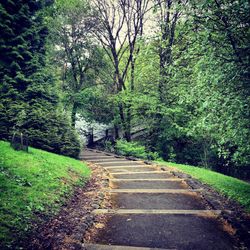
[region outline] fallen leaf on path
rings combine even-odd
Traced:
[[[105,224],[101,223],[97,223],[96,225],[95,223],[95,228],[101,229],[105,227]]]

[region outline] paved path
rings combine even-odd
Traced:
[[[139,161],[132,161],[99,151],[85,150],[82,154],[82,158],[86,161],[92,162],[107,170],[109,181],[109,188],[105,191],[110,193],[112,199],[113,209],[98,209],[94,210],[94,214],[105,214],[108,218],[106,227],[99,230],[96,238],[94,244],[87,245],[87,250],[138,250],[161,249],[179,249],[202,250],[208,249],[215,250],[220,249],[225,250],[234,249],[234,240],[227,232],[223,230],[223,226],[217,219],[218,215],[221,211],[208,210],[205,202],[200,195],[200,190],[192,190],[186,183],[184,179],[179,179],[173,175],[168,171],[162,171],[151,165],[147,165]]]

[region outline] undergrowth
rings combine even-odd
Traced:
[[[157,152],[150,152],[146,150],[145,146],[141,145],[137,142],[128,142],[124,140],[117,140],[115,146],[115,152],[118,154],[126,156],[131,156],[149,160],[155,160],[159,158],[159,156]]]

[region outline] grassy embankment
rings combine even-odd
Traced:
[[[16,151],[11,148],[7,142],[0,141],[0,248],[10,246],[13,240],[24,236],[25,232],[28,232],[31,227],[31,221],[37,219],[35,214],[40,213],[48,215],[56,213],[61,205],[70,194],[76,185],[83,185],[90,176],[90,170],[80,161],[67,157],[32,148],[30,147],[28,153],[21,151]]]
[[[207,169],[186,165],[162,161],[157,161],[158,164],[167,166],[172,167],[179,171],[186,173],[205,184],[208,184],[220,193],[244,206],[247,211],[250,212],[250,184],[244,181],[212,171]]]

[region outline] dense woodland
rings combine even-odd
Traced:
[[[211,168],[227,174],[244,177],[250,177],[250,95],[249,72],[249,2],[245,0],[72,0],[19,0],[0,0],[0,139],[10,140],[14,133],[23,133],[28,136],[30,145],[50,151],[75,157],[79,154],[81,141],[75,129],[76,119],[80,116],[86,120],[105,123],[114,128],[116,140],[121,139],[131,142],[131,132],[134,127],[141,127],[146,133],[137,143],[145,146],[148,152],[156,152],[158,156],[172,162],[185,163]],[[113,147],[108,141],[106,147]]]

